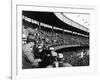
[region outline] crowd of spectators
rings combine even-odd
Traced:
[[[67,33],[60,32],[58,33],[57,31],[53,31],[50,29],[47,30],[42,28],[42,26],[40,27],[34,24],[34,25],[23,24],[22,35],[25,35],[27,38],[27,42],[31,40],[34,40],[36,42],[36,46],[43,44],[45,45],[43,45],[47,50],[50,46],[55,47],[53,46],[68,45],[75,45],[79,44],[83,45],[81,44],[85,45],[89,45],[89,38],[84,37],[80,36]],[[65,59],[64,61],[71,64],[73,66],[85,66],[89,65],[89,54],[88,50],[77,50],[79,51],[75,51],[63,52],[63,54]]]
[[[63,52],[64,58],[65,58],[65,62],[67,62],[71,64],[73,66],[89,66],[89,50],[87,49],[82,49],[75,51],[71,51]]]
[[[62,32],[63,33],[58,33],[55,31],[51,32],[53,31],[49,29],[47,30],[43,30],[42,27],[40,31],[38,25],[37,28],[34,28],[34,26],[30,26],[28,27],[24,26],[24,30],[27,30],[23,32],[27,35],[28,38],[32,38],[39,42],[43,41],[45,44],[46,45],[51,46],[55,46],[59,45],[57,46],[62,45],[75,45],[80,44],[81,45],[82,44],[89,45],[89,39],[85,37],[75,35],[67,33],[62,34],[64,33]]]

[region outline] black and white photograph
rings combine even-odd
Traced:
[[[87,6],[76,5],[46,4],[40,4],[20,2],[15,2],[15,4],[13,4],[12,13],[12,53],[11,58],[12,56],[11,71],[12,79],[15,80],[26,80],[40,78],[40,79],[44,78],[63,77],[69,77],[77,75],[77,76],[84,75],[93,74],[97,71],[96,68],[96,61],[97,57],[96,53],[96,29],[96,11],[94,7],[86,5]]]
[[[22,69],[29,69],[48,68],[61,68],[66,67],[64,68],[71,67],[81,67],[90,66],[90,27],[90,14],[88,13],[69,12],[58,12],[52,11],[54,12],[44,11],[40,11],[26,10],[22,10],[21,20],[22,20],[22,40]]]

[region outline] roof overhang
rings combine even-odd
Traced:
[[[36,20],[40,22],[54,26],[64,29],[65,29],[79,33],[87,35],[89,35],[89,32],[88,31],[84,31],[84,30],[74,26],[74,21],[73,23],[72,21],[73,25],[70,25],[69,22],[65,21],[67,22],[62,21],[61,19],[57,17],[57,13],[49,12],[41,12],[37,11],[39,12],[35,11],[23,11],[22,14],[23,15],[35,20]]]

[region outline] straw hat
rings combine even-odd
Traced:
[[[62,53],[59,53],[58,56],[59,58],[63,58],[64,57]]]

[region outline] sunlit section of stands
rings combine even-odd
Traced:
[[[59,19],[68,24],[72,26],[82,30],[88,32],[89,32],[89,29],[86,27],[72,20],[67,17],[62,13],[55,13],[55,14]]]

